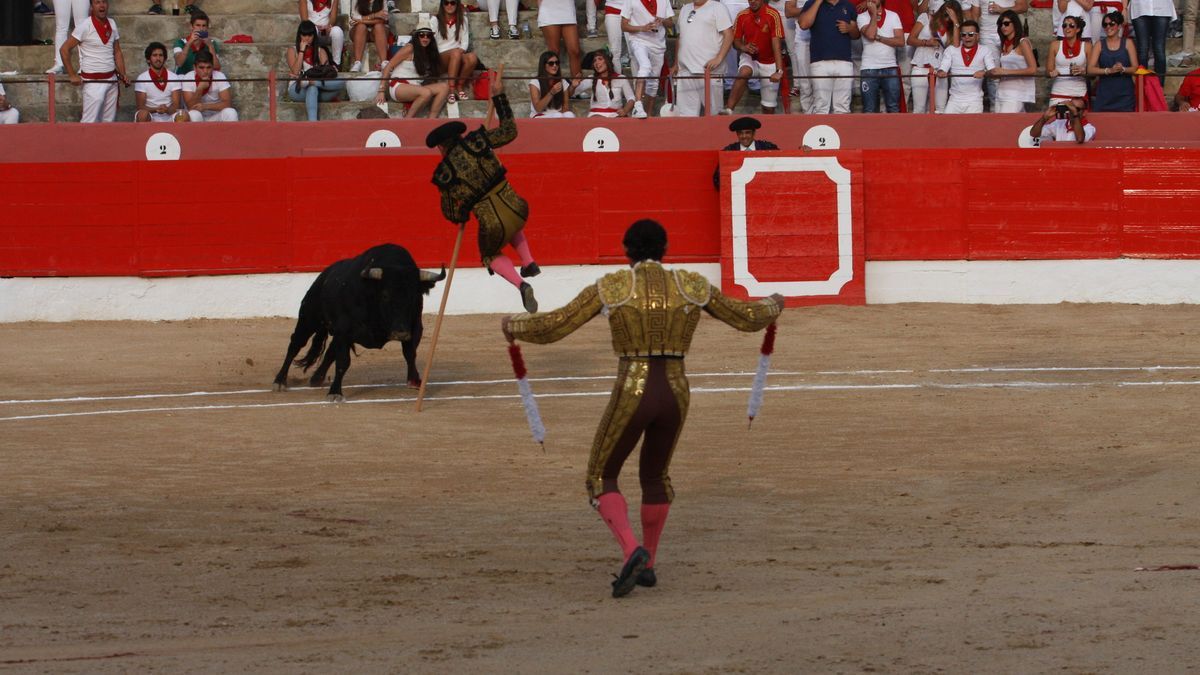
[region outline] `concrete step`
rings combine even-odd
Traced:
[[[227,44],[221,46],[222,71],[231,77],[265,77],[270,69],[286,70],[286,51],[291,43],[255,43],[251,44]],[[33,45],[25,47],[0,47],[0,71],[20,73],[30,75],[40,75],[53,64],[53,46]],[[122,51],[131,78],[146,69],[143,54],[145,47],[123,42]]]
[[[256,42],[279,43],[293,43],[299,20],[296,14],[242,14],[210,15],[212,22],[211,34],[221,39],[237,34],[250,34]],[[159,41],[167,44],[187,33],[187,22],[181,17],[148,15],[142,14],[115,16],[123,45],[133,45],[143,49],[151,41]],[[33,39],[38,40],[54,39],[56,17],[40,15],[34,21]]]
[[[179,7],[181,11],[181,19],[186,21],[186,15],[182,14],[182,8],[189,4],[194,4],[210,16],[216,14],[234,14],[265,13],[298,15],[297,0],[190,0],[179,0]],[[109,7],[110,14],[117,17],[129,15],[144,15],[151,4],[150,0],[110,0]],[[163,6],[166,13],[166,18],[170,18],[173,5],[173,0],[163,0]]]

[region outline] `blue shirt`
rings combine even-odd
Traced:
[[[808,11],[814,2],[820,2],[816,17],[810,31],[810,62],[828,60],[851,61],[851,37],[838,31],[837,21],[847,21],[851,25],[856,25],[857,13],[854,5],[848,0],[839,0],[832,5],[824,0],[807,0],[801,11]]]

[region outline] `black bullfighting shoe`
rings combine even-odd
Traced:
[[[629,594],[637,584],[638,578],[645,569],[650,560],[650,554],[645,548],[638,546],[623,567],[620,574],[612,583],[612,597],[619,598]]]
[[[538,304],[534,294],[533,288],[530,284],[523,282],[519,288],[521,294],[523,305],[526,311],[530,313],[536,313],[538,309]]]
[[[636,577],[636,583],[638,586],[649,587],[654,587],[657,582],[656,574],[653,568],[646,568]]]
[[[524,278],[529,278],[538,276],[540,273],[540,268],[536,262],[532,262],[527,265],[522,266],[520,270],[520,276]]]

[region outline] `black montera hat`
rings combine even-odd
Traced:
[[[458,138],[466,130],[466,126],[463,122],[455,121],[442,124],[434,129],[427,135],[426,144],[428,148],[433,148],[439,146],[451,138]]]
[[[730,123],[729,127],[730,131],[736,132],[746,130],[758,130],[762,125],[758,120],[752,117],[741,117]]]

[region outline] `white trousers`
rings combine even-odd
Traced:
[[[658,81],[663,67],[665,55],[665,49],[657,48],[639,40],[630,40],[631,65],[634,77],[645,80],[645,94],[650,97],[656,96],[658,92]]]
[[[814,94],[813,81],[807,77],[811,74],[810,51],[810,42],[803,40],[794,40],[792,52],[793,66],[793,74],[795,85],[799,92],[799,112],[803,114],[812,114]]]
[[[749,54],[742,53],[739,58],[739,69],[738,73],[740,77],[742,69],[749,69],[751,78],[758,78],[760,85],[761,108],[776,108],[778,101],[778,95],[781,84],[773,82],[769,79],[779,68],[777,64],[764,64],[754,60]]]
[[[541,119],[575,118],[574,112],[570,111],[563,112],[559,110],[553,110],[547,109],[544,113],[540,113],[533,116],[534,118]]]
[[[119,90],[115,78],[108,81],[83,79],[81,96],[82,100],[82,123],[111,122],[115,121],[118,102]]]
[[[606,13],[604,16],[605,29],[608,39],[608,44],[611,51],[614,66],[619,72],[621,69],[622,57],[625,51],[626,38],[621,25],[621,18],[619,14],[610,14]]]
[[[924,66],[912,66],[909,86],[912,96],[912,106],[910,110],[914,113],[925,113],[930,112],[928,108],[929,101],[928,76],[931,69]],[[948,99],[948,79],[937,79],[935,91],[936,99],[936,111],[944,110]]]
[[[710,83],[709,100],[705,106],[704,101],[704,86],[703,73],[694,74],[680,71],[680,77],[676,82],[676,108],[680,116],[700,116],[702,107],[710,114],[715,114],[723,107],[724,91],[721,77],[712,77]],[[699,76],[694,79],[685,79],[685,76]]]
[[[7,124],[15,124],[19,123],[19,112],[17,108],[10,107],[8,110],[0,111],[0,125]]]
[[[957,97],[951,96],[948,101],[946,107],[942,112],[949,114],[959,114],[982,113],[983,109],[982,92],[968,97]]]
[[[998,98],[993,101],[992,112],[999,113],[1025,113],[1025,103],[1021,101],[1009,100]]]
[[[519,0],[488,0],[487,5],[490,23],[499,23],[500,6],[501,2],[504,2],[508,22],[510,26],[516,26],[518,18],[518,10]]]
[[[330,28],[329,36],[330,40],[330,49],[335,63],[340,66],[342,58],[345,40],[344,33],[341,27],[335,25]]]
[[[850,109],[854,76],[854,67],[852,61],[824,60],[810,64],[811,75],[821,78],[813,81],[813,114],[849,113]],[[835,80],[824,76],[838,76]]]
[[[60,50],[70,34],[71,19],[77,27],[88,21],[90,14],[90,0],[53,0],[55,15],[55,65],[59,67],[63,66],[61,59]]]
[[[238,121],[238,114],[236,110],[232,108],[227,108],[217,111],[201,111],[189,110],[188,114],[192,122],[234,122]]]
[[[595,30],[597,23],[597,5],[596,0],[585,0],[585,6],[586,28],[589,30]]]

